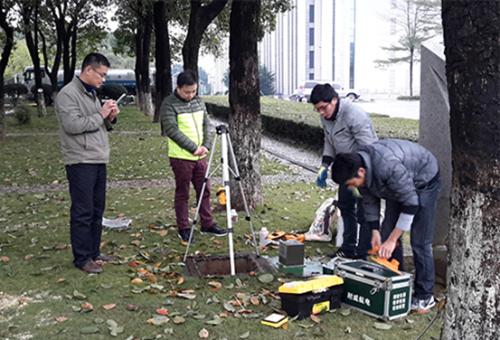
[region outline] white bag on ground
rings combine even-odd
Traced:
[[[342,244],[343,224],[340,218],[340,213],[336,206],[337,201],[333,198],[329,198],[323,202],[319,208],[316,211],[314,220],[310,227],[309,231],[305,235],[305,241],[315,241],[330,242],[332,239],[332,230],[335,225],[337,226],[336,246],[338,247]]]

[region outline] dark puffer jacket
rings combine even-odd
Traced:
[[[369,145],[361,147],[358,153],[364,161],[366,169],[365,185],[361,188],[362,202],[365,209],[366,222],[379,221],[380,213],[380,199],[384,199],[399,202],[402,206],[402,213],[413,215],[417,212],[419,204],[418,191],[426,187],[439,174],[438,162],[432,153],[425,148],[415,143],[403,140],[391,139],[384,139]]]

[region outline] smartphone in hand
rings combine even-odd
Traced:
[[[123,93],[116,101],[116,105],[119,105],[121,101],[125,98],[127,94],[125,93]]]

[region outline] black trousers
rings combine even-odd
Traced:
[[[71,198],[70,223],[70,233],[72,249],[74,258],[73,262],[75,266],[81,268],[88,261],[94,259],[100,255],[100,246],[102,230],[102,219],[105,207],[106,181],[106,164],[88,164],[80,163],[66,166],[66,172],[69,183],[69,190]]]

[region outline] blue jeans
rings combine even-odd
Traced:
[[[72,249],[74,260],[73,262],[75,266],[81,268],[86,262],[95,258],[100,255],[100,246],[102,230],[102,219],[105,207],[106,181],[106,164],[86,164],[80,163],[66,166],[67,178],[69,182],[69,189],[71,198],[70,221],[70,233]]]
[[[435,274],[432,247],[434,228],[435,213],[437,206],[438,195],[441,187],[441,182],[438,174],[425,188],[417,190],[419,198],[419,207],[412,224],[411,229],[411,243],[415,268],[414,296],[419,299],[426,299],[433,295]],[[382,241],[385,241],[395,227],[401,211],[401,204],[390,200],[386,200],[386,207],[384,219],[381,229],[381,233]],[[404,262],[403,249],[400,238],[391,258],[398,260],[400,264],[400,269],[404,271],[403,260]]]
[[[341,249],[347,256],[353,256],[366,257],[368,251],[371,247],[371,231],[365,223],[364,215],[364,211],[361,203],[361,199],[354,197],[352,191],[348,189],[346,185],[339,185],[339,195],[338,206],[340,210],[344,225],[343,242]],[[359,242],[358,239],[358,222],[360,226],[359,231]]]

